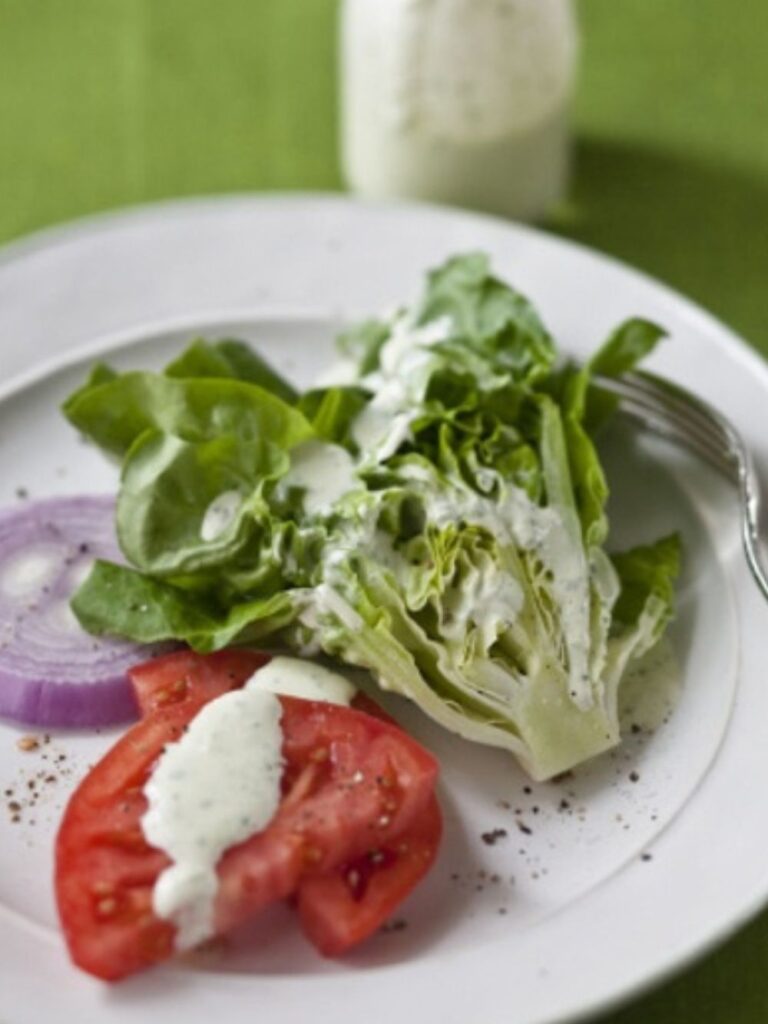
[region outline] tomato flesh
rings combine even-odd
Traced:
[[[397,842],[431,803],[437,768],[434,758],[396,727],[354,709],[281,696],[284,759],[283,800],[268,828],[226,852],[217,866],[220,885],[214,909],[217,934],[238,925],[267,904],[297,892],[305,879],[336,871]],[[212,667],[210,660],[183,653],[162,660],[162,685],[148,685],[147,667],[132,674],[144,681],[146,694],[165,693],[182,663],[185,669],[186,691],[159,703],[147,698],[148,716],[132,728],[88,775],[70,800],[59,832],[56,854],[56,890],[61,920],[73,960],[85,970],[103,979],[116,980],[173,955],[175,927],[152,912],[152,893],[156,879],[170,860],[147,844],[140,823],[147,806],[143,788],[165,744],[176,741],[203,704],[236,685],[232,675],[239,673],[240,686],[254,671],[244,652],[230,652]]]
[[[202,656],[188,650],[177,651],[134,667],[129,674],[142,718],[157,710],[189,700],[205,703],[231,690],[241,688],[253,674],[270,660],[270,655],[244,649],[233,649]]]
[[[321,954],[331,957],[341,955],[370,936],[380,928],[427,873],[435,860],[442,832],[442,818],[437,800],[433,795],[419,818],[396,839],[379,845],[375,849],[331,872],[315,875],[304,880],[298,890],[297,905],[303,930]]]

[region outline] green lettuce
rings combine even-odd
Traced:
[[[555,343],[527,298],[492,275],[485,256],[472,254],[453,258],[428,276],[423,295],[413,307],[349,330],[338,340],[344,369],[339,383],[299,394],[241,342],[196,342],[161,374],[96,371],[63,408],[75,427],[123,463],[116,525],[128,566],[98,563],[74,599],[73,609],[87,630],[147,642],[176,639],[204,652],[239,643],[321,653],[370,671],[381,687],[404,695],[442,725],[465,738],[510,750],[534,778],[550,778],[619,742],[618,693],[627,665],[659,640],[672,614],[681,547],[676,536],[621,554],[608,554],[607,484],[594,443],[595,432],[616,406],[592,379],[625,373],[664,336],[658,326],[636,318],[620,325],[586,365],[559,364]]]
[[[299,396],[295,388],[280,375],[257,353],[248,345],[238,340],[226,339],[213,343],[198,338],[175,360],[164,369],[166,376],[181,378],[230,378],[258,385],[288,403],[294,404]]]

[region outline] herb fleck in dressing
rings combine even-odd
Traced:
[[[147,842],[168,854],[173,862],[158,878],[153,893],[153,909],[157,915],[177,926],[176,947],[183,951],[197,945],[215,933],[214,907],[218,884],[216,866],[224,851],[266,828],[278,809],[283,766],[280,694],[348,705],[356,690],[343,676],[295,658],[278,657],[253,676],[242,690],[222,695],[202,709],[179,742],[168,744],[144,790],[149,806],[141,822]]]

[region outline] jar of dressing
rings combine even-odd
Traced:
[[[418,198],[484,210],[521,219],[535,219],[546,213],[564,195],[569,163],[568,111],[577,55],[577,32],[571,0],[345,0],[342,14],[341,61],[342,157],[347,181],[354,190],[366,196]]]

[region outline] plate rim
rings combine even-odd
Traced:
[[[155,335],[190,332],[190,339],[210,327],[237,327],[248,323],[275,322],[332,323],[334,319],[326,310],[308,308],[294,311],[282,305],[266,305],[262,307],[244,307],[225,311],[203,310],[197,316],[170,316],[147,321],[142,325],[136,325],[107,332],[43,360],[32,367],[0,382],[0,403],[13,398],[19,393],[42,383],[48,378],[74,368],[80,363],[101,358],[116,350],[146,343]]]

